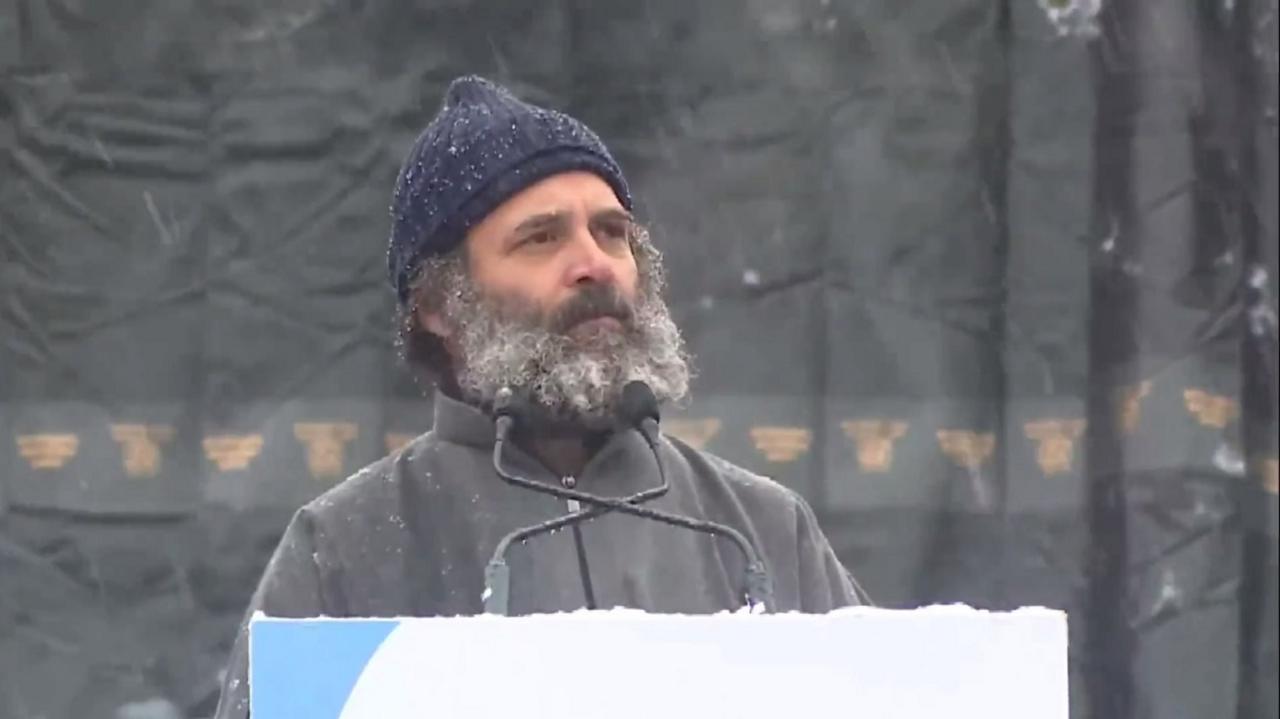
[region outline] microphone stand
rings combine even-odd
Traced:
[[[663,485],[631,497],[617,499],[541,483],[507,472],[502,461],[503,450],[515,423],[510,394],[499,404],[493,458],[494,471],[506,482],[523,488],[591,506],[591,510],[580,511],[514,532],[500,542],[485,572],[486,588],[483,597],[486,613],[507,615],[509,607],[510,570],[505,561],[505,553],[511,542],[555,530],[567,525],[586,520],[609,511],[615,511],[729,539],[741,552],[745,561],[743,596],[750,610],[768,611],[773,603],[772,588],[766,569],[748,540],[733,527],[634,505],[637,497],[660,490],[666,492],[667,481],[663,472]],[[662,464],[655,443],[644,432],[661,470]]]
[[[509,568],[504,559],[512,543],[525,541],[536,536],[552,533],[567,526],[585,522],[613,511],[608,507],[592,506],[581,510],[513,531],[500,539],[485,570],[486,589],[483,595],[486,613],[504,615],[508,614],[509,600]],[[661,482],[658,486],[627,497],[623,501],[633,504],[638,504],[664,495],[669,490],[669,483],[665,475],[664,467],[656,446],[647,433],[643,433],[657,463]],[[499,451],[495,448],[495,463]],[[503,477],[503,470],[498,469],[499,475]]]

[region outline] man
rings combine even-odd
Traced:
[[[771,611],[821,612],[857,602],[851,583],[802,498],[787,489],[665,435],[651,449],[641,432],[619,418],[624,386],[639,380],[663,403],[685,396],[690,374],[683,343],[664,303],[662,258],[631,214],[632,199],[620,168],[594,133],[569,116],[521,102],[499,85],[467,76],[450,85],[442,108],[415,143],[396,182],[389,253],[390,278],[400,301],[400,342],[409,365],[437,388],[433,430],[338,485],[294,515],[248,609],[276,616],[415,616],[476,614],[484,610],[485,567],[503,534],[590,507],[513,485],[500,477],[494,465],[495,411],[513,391],[524,399],[510,446],[503,451],[504,471],[549,486],[623,499],[669,482],[665,495],[635,505],[726,525],[743,534],[768,571],[773,591]],[[514,545],[509,554],[511,615],[621,606],[658,612],[705,613],[738,609],[743,603],[744,554],[728,540],[613,510],[571,528]],[[247,716],[247,630],[243,627],[234,649],[217,717]]]

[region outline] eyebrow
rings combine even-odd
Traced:
[[[559,223],[563,223],[566,217],[567,213],[560,211],[554,211],[552,212],[542,213],[530,216],[518,224],[513,230],[513,234],[518,235],[532,230],[544,228]]]
[[[533,215],[520,222],[512,231],[512,235],[521,235],[530,231],[542,229],[564,223],[567,219],[569,213],[562,211],[553,211]],[[632,214],[621,208],[609,208],[593,213],[589,219],[589,223],[612,220],[630,222],[635,222]]]
[[[633,223],[635,222],[634,216],[629,212],[621,208],[608,208],[597,212],[592,215],[589,220],[590,223],[612,220]]]

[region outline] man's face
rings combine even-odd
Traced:
[[[466,239],[466,275],[448,280],[441,311],[422,314],[425,327],[444,338],[453,356],[458,383],[469,400],[488,403],[502,386],[524,387],[552,414],[590,428],[608,424],[624,383],[634,379],[648,383],[660,400],[679,399],[687,391],[688,369],[680,336],[661,297],[661,270],[656,252],[642,260],[635,255],[637,228],[608,185],[594,174],[575,172],[552,176],[511,197],[471,230]]]
[[[514,300],[548,317],[591,287],[610,287],[630,304],[636,300],[637,266],[630,247],[632,220],[607,183],[592,173],[576,172],[555,175],[533,185],[507,200],[471,230],[466,241],[470,275],[475,285],[488,295]]]

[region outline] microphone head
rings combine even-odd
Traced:
[[[659,404],[651,388],[645,383],[641,381],[630,381],[623,387],[617,411],[620,418],[629,426],[639,427],[647,418],[657,422],[660,418]]]
[[[495,418],[507,417],[517,421],[528,413],[528,400],[523,393],[509,386],[504,386],[495,393],[492,413]]]

